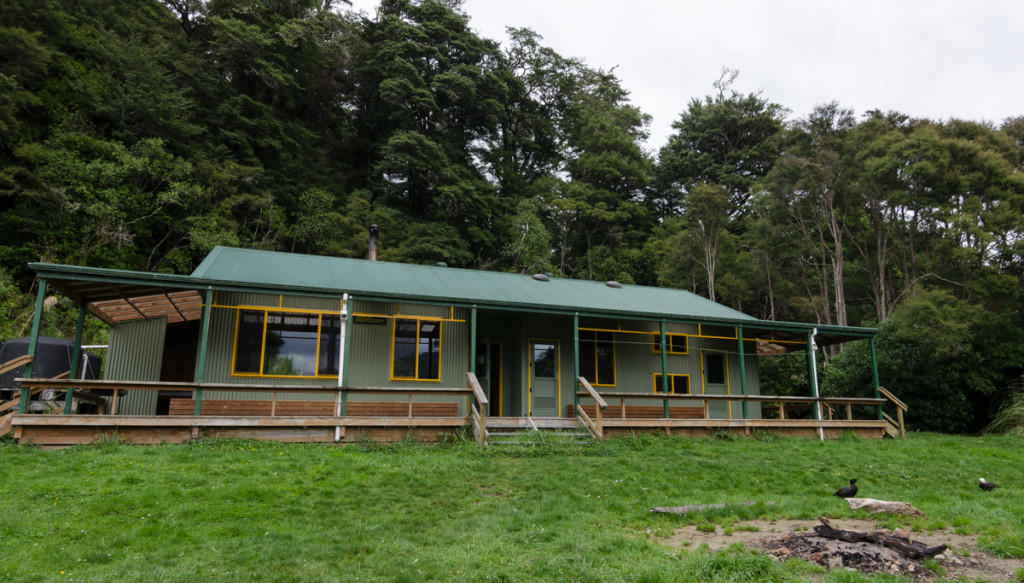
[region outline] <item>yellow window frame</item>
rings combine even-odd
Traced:
[[[257,306],[231,306],[236,312],[235,330],[232,347],[230,377],[262,378],[281,378],[296,379],[337,378],[337,374],[327,375],[275,375],[262,373],[265,365],[267,324],[270,312],[313,316],[317,316],[317,326],[316,349],[317,361],[315,369],[319,371],[320,341],[321,343],[324,316],[340,316],[338,312],[323,310],[307,310],[288,308]],[[236,369],[241,317],[243,311],[262,312],[262,324],[260,345],[259,372],[237,372]]]
[[[693,394],[693,388],[690,374],[668,373],[669,383],[669,394]],[[652,373],[653,393],[662,393],[662,388],[660,380],[662,373],[658,372]],[[685,393],[677,393],[675,389],[675,382],[677,378],[685,378],[688,391]]]
[[[666,333],[665,336],[669,349],[667,354],[682,355],[689,355],[689,336],[691,335],[680,333]],[[661,337],[660,333],[655,333],[651,335],[652,337],[652,354],[661,354],[661,350],[658,345]],[[678,351],[673,349],[674,345],[673,338],[683,337],[686,348],[684,351]]]
[[[390,364],[389,380],[396,381],[441,382],[442,377],[443,351],[443,318],[407,316],[393,316],[392,323]],[[438,350],[437,379],[413,377],[396,377],[394,368],[395,360],[395,343],[398,324],[399,320],[411,320],[416,321],[415,360],[415,366],[416,374],[419,375],[420,367],[420,354],[418,349],[420,341],[421,325],[423,321],[435,322],[438,327]]]

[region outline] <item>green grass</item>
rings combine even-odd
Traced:
[[[583,447],[551,443],[530,449],[480,450],[471,444],[368,446],[293,445],[245,441],[219,441],[184,445],[130,446],[112,442],[53,451],[0,442],[0,536],[4,557],[0,564],[0,581],[461,581],[894,581],[898,579],[828,573],[801,562],[778,563],[744,550],[671,549],[655,540],[688,523],[731,527],[743,519],[865,516],[829,494],[855,476],[864,497],[907,501],[929,514],[927,519],[882,519],[879,524],[929,530],[949,527],[978,536],[989,551],[1005,556],[1024,557],[1024,514],[1018,477],[1024,475],[1024,440],[990,435],[978,438],[915,434],[904,440],[700,439],[634,437]],[[649,513],[648,507],[749,501],[775,504],[725,508],[684,516]],[[981,475],[1002,487],[986,494],[975,485]]]

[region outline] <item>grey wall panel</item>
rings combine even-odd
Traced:
[[[162,358],[167,321],[165,317],[146,320],[139,320],[120,324],[110,328],[109,349],[103,377],[108,380],[160,381]],[[118,414],[127,415],[154,415],[156,411],[157,391],[137,391],[129,391],[118,399]]]

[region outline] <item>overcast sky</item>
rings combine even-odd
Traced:
[[[916,117],[943,120],[954,118],[1001,123],[1005,118],[1024,115],[1024,0],[872,0],[844,1],[800,0],[465,0],[464,8],[471,18],[470,25],[480,35],[506,44],[505,26],[531,28],[543,37],[543,43],[564,56],[583,59],[590,67],[615,71],[636,106],[653,117],[648,148],[655,153],[673,132],[671,126],[692,99],[709,95],[724,66],[740,72],[733,88],[743,93],[761,91],[764,97],[791,110],[789,119],[804,118],[816,105],[835,100],[859,116],[870,109],[894,110]],[[354,8],[374,15],[378,0],[352,0]]]

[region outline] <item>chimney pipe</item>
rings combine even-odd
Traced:
[[[369,251],[368,249],[367,260],[376,261],[378,253],[378,240],[379,230],[378,225],[374,224],[370,226]]]

